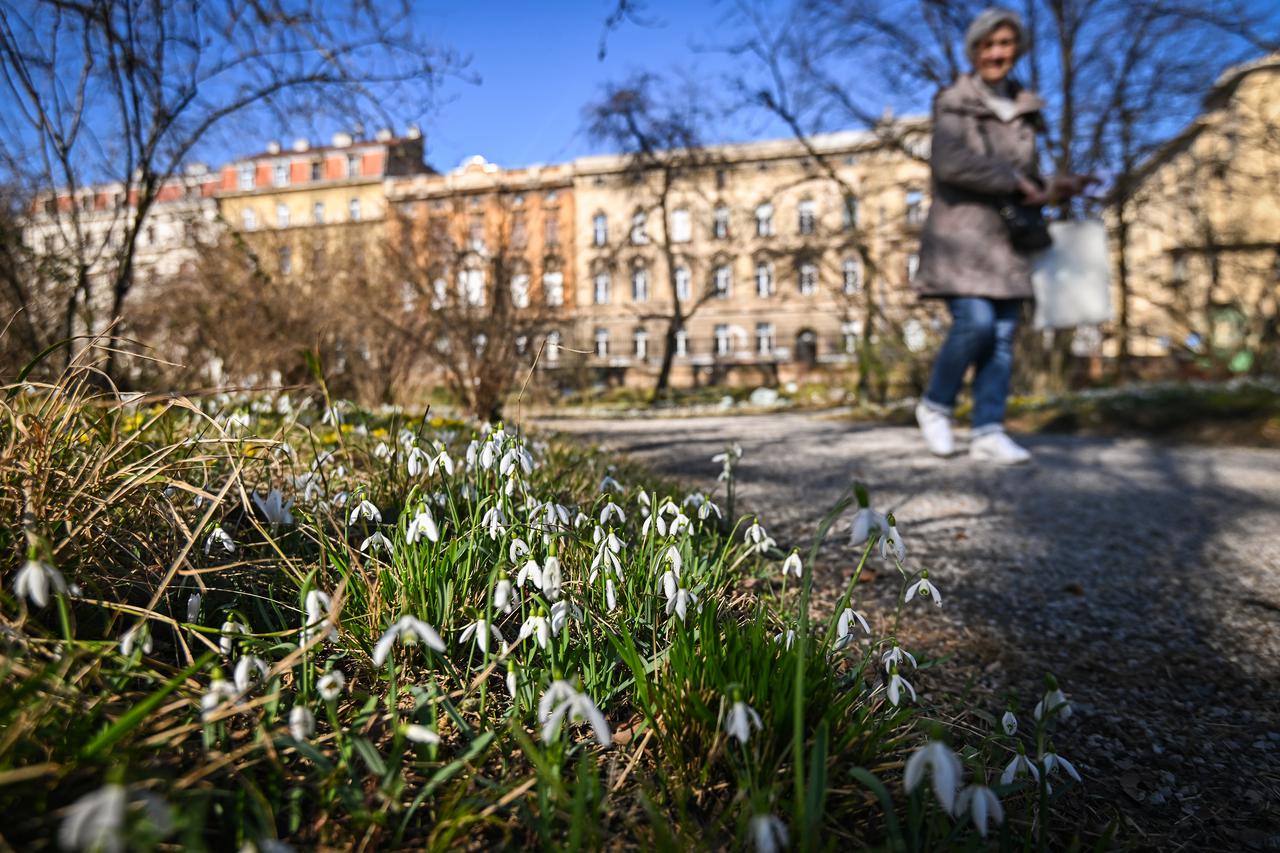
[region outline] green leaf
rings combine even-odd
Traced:
[[[893,843],[893,849],[902,849],[903,845],[901,831],[891,795],[885,786],[874,774],[862,767],[857,767],[850,770],[850,775],[857,781],[863,784],[875,794],[880,803],[885,815],[885,820],[889,838]]]
[[[217,657],[216,653],[208,652],[185,669],[169,679],[160,689],[136,705],[97,736],[82,750],[81,757],[87,759],[95,757],[113,745],[135,728],[142,724],[145,718],[161,704],[167,696],[192,675]]]
[[[387,772],[387,767],[383,758],[375,746],[368,739],[361,737],[352,737],[350,740],[355,750],[374,775],[381,777],[385,776]]]

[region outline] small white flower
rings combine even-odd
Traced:
[[[375,505],[366,499],[362,499],[350,513],[348,523],[349,525],[354,524],[358,519],[362,517],[367,520],[376,523],[381,523],[382,519],[381,513]]]
[[[518,686],[516,670],[513,663],[508,662],[508,669],[506,675],[505,683],[509,693],[514,700]]]
[[[1029,776],[1039,782],[1039,772],[1035,765],[1028,759],[1024,753],[1019,752],[1005,768],[1001,777],[1002,785],[1008,785],[1021,776]]]
[[[756,731],[762,730],[762,722],[758,713],[743,701],[734,701],[725,720],[724,727],[730,736],[735,738],[744,745],[749,739],[753,725]]]
[[[523,539],[518,537],[513,539],[508,549],[508,555],[513,565],[519,562],[520,557],[529,555],[531,552],[529,545],[525,543]]]
[[[756,519],[746,530],[744,534],[744,541],[750,545],[750,550],[760,554],[765,553],[776,544],[775,540],[771,538]]]
[[[416,743],[425,744],[438,744],[442,741],[438,734],[425,726],[418,724],[408,724],[403,727],[402,732],[406,739]]]
[[[837,647],[843,647],[852,641],[851,629],[855,621],[870,636],[871,630],[863,614],[850,608],[844,608],[837,622]]]
[[[246,634],[247,631],[244,625],[226,620],[221,627],[220,649],[223,655],[230,656],[233,648],[235,634]]]
[[[580,620],[584,617],[581,609],[575,605],[571,605],[566,601],[562,600],[554,603],[550,610],[550,629],[553,636],[557,636],[568,624],[570,617]]]
[[[560,561],[556,556],[549,556],[544,562],[542,570],[542,582],[541,589],[548,600],[553,601],[559,598],[562,585],[562,575]]]
[[[1018,722],[1016,717],[1010,710],[1006,710],[1001,720],[1002,729],[1007,736],[1012,736],[1016,734],[1018,726]]]
[[[912,701],[916,701],[916,693],[911,684],[907,681],[895,670],[891,673],[887,688],[887,693],[890,703],[896,707],[900,704],[901,698],[901,690],[904,686],[909,693]]]
[[[361,542],[359,549],[362,553],[369,553],[371,549],[376,549],[391,553],[393,549],[391,541],[381,532],[376,531]]]
[[[313,637],[320,636],[331,642],[336,642],[338,638],[337,627],[328,621],[329,610],[332,606],[332,599],[328,594],[322,591],[313,589],[308,591],[304,599],[305,624],[302,633],[302,641],[304,645],[310,642]]]
[[[230,682],[218,679],[211,682],[209,689],[201,698],[202,720],[207,721],[225,700],[234,698],[237,694],[235,686]]]
[[[789,649],[793,646],[796,635],[794,629],[788,629],[784,632],[780,632],[774,636],[774,642],[784,643],[784,648]]]
[[[382,635],[375,647],[372,659],[375,666],[380,667],[384,664],[392,646],[398,638],[407,643],[422,642],[437,652],[444,653],[446,646],[434,628],[416,617],[404,615]]]
[[[1077,782],[1082,782],[1082,778],[1075,767],[1070,761],[1051,751],[1044,755],[1042,761],[1046,775],[1053,773],[1059,766],[1070,777]]]
[[[610,519],[616,517],[620,523],[625,523],[626,518],[624,511],[617,505],[610,500],[602,510],[599,517],[599,523],[602,525],[606,524]]]
[[[256,656],[246,655],[239,659],[234,669],[234,683],[237,690],[242,693],[247,691],[252,685],[254,681],[264,684],[269,680],[269,671],[265,661]]]
[[[768,814],[760,814],[752,817],[749,823],[749,831],[755,848],[758,853],[778,853],[789,846],[789,834],[785,823],[775,816]]]
[[[507,520],[500,506],[495,505],[486,511],[481,521],[481,526],[487,533],[491,539],[496,540],[502,537],[506,530]]]
[[[82,797],[68,808],[58,833],[59,845],[65,850],[96,851],[100,853],[120,853],[126,849],[125,831],[127,800],[126,788],[117,784],[110,784]]]
[[[541,568],[535,559],[529,559],[517,574],[516,586],[522,589],[527,581],[541,589],[543,585],[543,573]]]
[[[969,812],[972,816],[973,822],[981,837],[986,838],[991,824],[999,825],[1003,823],[1004,813],[999,797],[987,786],[974,783],[964,788],[957,797],[955,813],[957,817]]]
[[[852,518],[849,546],[854,547],[864,544],[873,533],[883,535],[888,529],[888,524],[885,516],[869,508],[861,508]]]
[[[432,542],[438,542],[440,538],[439,529],[429,508],[424,504],[410,521],[406,533],[406,540],[412,545],[424,538]]]
[[[49,603],[49,590],[51,586],[59,593],[67,593],[67,586],[60,572],[50,564],[41,560],[27,559],[17,574],[14,581],[14,591],[16,596],[25,597],[35,606],[43,608]]]
[[[927,769],[930,773],[933,788],[939,802],[948,814],[954,813],[957,790],[962,777],[962,765],[959,759],[951,749],[942,742],[932,740],[908,758],[904,770],[904,788],[909,793],[913,792],[923,779]]]
[[[236,549],[235,544],[231,537],[218,525],[210,534],[207,538],[204,547],[204,552],[206,556],[210,555],[213,548],[216,544],[221,547],[226,554],[233,554]]]
[[[286,503],[279,489],[273,488],[264,499],[255,491],[252,495],[255,504],[265,517],[269,523],[284,526],[289,526],[295,522],[290,510],[294,502],[291,498]]]
[[[505,646],[505,641],[497,627],[490,624],[485,619],[479,619],[463,628],[458,639],[464,643],[474,636],[477,645],[483,653],[488,653],[490,637],[501,645]]]
[[[134,649],[140,647],[144,654],[151,654],[153,646],[149,626],[144,622],[130,628],[122,637],[120,646],[122,654],[127,657],[132,655]]]
[[[803,564],[798,552],[794,551],[785,560],[782,567],[782,574],[784,578],[790,574],[794,575],[797,578],[802,578]]]
[[[550,639],[550,625],[546,617],[540,614],[536,614],[528,617],[522,624],[518,635],[517,642],[521,642],[532,635],[541,649],[546,649]]]
[[[887,673],[892,673],[894,667],[898,666],[902,663],[904,659],[910,662],[913,669],[918,667],[916,660],[913,655],[901,648],[895,640],[890,650],[889,648],[882,656],[882,663]]]
[[[620,493],[626,490],[612,475],[607,475],[601,480],[598,491],[602,493],[611,492],[616,492]]]
[[[607,612],[613,612],[617,607],[616,589],[613,579],[609,577],[606,581],[605,589],[606,597]]]
[[[408,476],[412,478],[418,477],[423,471],[424,463],[428,463],[428,456],[421,448],[414,446],[409,452],[406,461],[406,468]]]
[[[315,732],[316,721],[313,712],[301,705],[295,705],[291,710],[289,718],[289,728],[290,734],[296,741],[308,741]]]
[[[587,721],[591,726],[597,742],[605,748],[612,743],[611,731],[605,718],[594,702],[587,694],[580,692],[567,680],[555,680],[541,697],[538,709],[538,717],[542,727],[542,738],[545,743],[556,739],[563,722]]]
[[[502,577],[495,585],[492,597],[493,609],[504,614],[510,614],[520,598],[514,589],[510,580]]]
[[[1034,716],[1039,721],[1045,713],[1056,713],[1061,720],[1065,721],[1072,715],[1072,709],[1063,692],[1058,687],[1051,687],[1037,704],[1034,709]]]
[[[683,588],[677,588],[673,596],[668,596],[666,607],[666,615],[671,616],[674,612],[681,622],[685,621],[689,607],[697,604],[697,595],[691,591]]]
[[[324,701],[334,701],[339,697],[345,685],[345,674],[340,670],[330,670],[317,681],[317,691]]]
[[[898,532],[891,512],[886,519],[886,527],[880,541],[880,551],[882,559],[889,559],[891,555],[897,562],[901,562],[905,559],[906,553],[905,545]]]
[[[437,468],[443,470],[446,475],[452,477],[454,473],[455,467],[453,459],[446,450],[441,449],[437,456],[429,460],[428,467],[428,473],[434,477]]]
[[[198,593],[193,593],[189,595],[187,602],[187,622],[192,623],[197,622],[202,602],[202,596]]]
[[[934,602],[935,606],[942,607],[942,598],[937,588],[930,582],[928,571],[924,570],[919,579],[906,590],[905,601],[909,603],[918,593],[922,599],[932,597]]]

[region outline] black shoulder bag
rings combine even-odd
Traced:
[[[1007,230],[1012,245],[1015,250],[1022,253],[1030,253],[1048,248],[1053,243],[1043,212],[1042,206],[1025,204],[1017,193],[1009,195],[997,196],[995,200],[995,207]],[[992,146],[984,123],[979,118],[978,127],[988,157],[994,157]],[[1034,176],[1031,180],[1039,182]]]

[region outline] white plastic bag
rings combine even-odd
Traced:
[[[1097,220],[1050,222],[1049,227],[1053,242],[1052,246],[1037,255],[1033,261],[1032,281],[1035,293],[1034,328],[1039,329],[1063,329],[1081,326],[1093,326],[1112,320],[1113,310],[1110,283],[1110,263],[1105,225]]]

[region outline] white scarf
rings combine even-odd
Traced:
[[[1017,114],[1017,106],[1015,100],[1010,96],[1011,86],[1007,78],[994,88],[985,83],[979,76],[975,75],[973,79],[977,89],[983,100],[1001,122],[1007,123],[1014,119]]]

